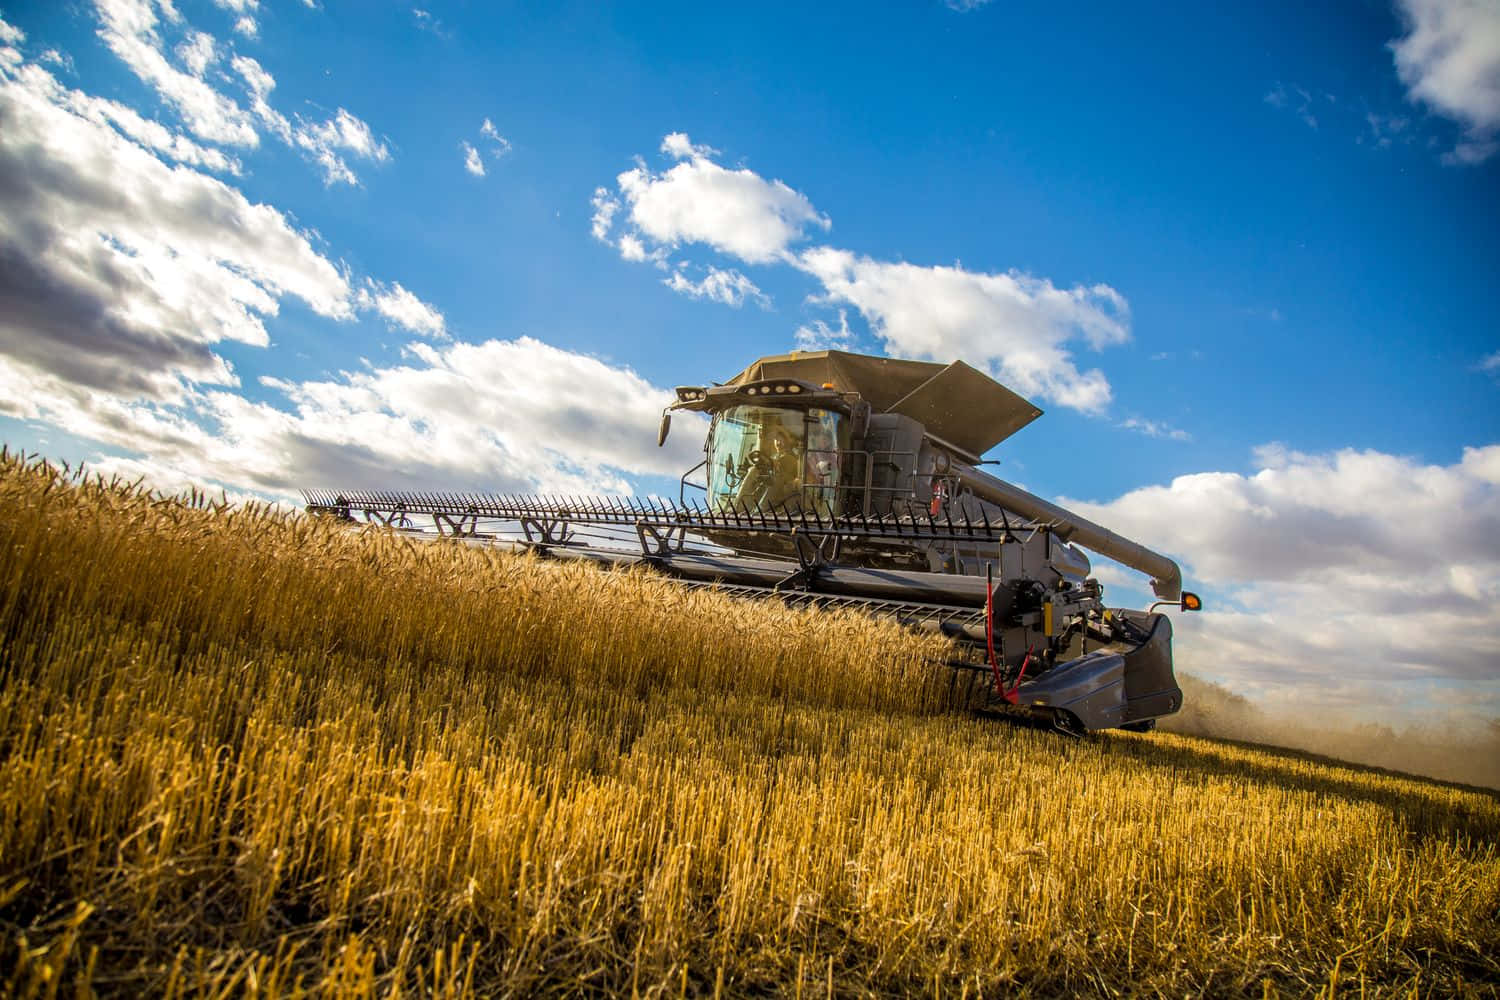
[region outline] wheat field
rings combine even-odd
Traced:
[[[13,996],[492,996],[550,994],[658,996],[1497,995],[1500,984],[1500,798],[1491,793],[1182,735],[1105,733],[1079,741],[978,716],[941,666],[941,643],[849,614],[820,614],[683,589],[641,573],[611,573],[448,543],[422,544],[255,506],[232,508],[199,495],[172,500],[5,454],[0,466],[0,987]]]

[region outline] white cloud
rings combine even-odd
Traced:
[[[303,152],[321,168],[326,184],[359,182],[344,155],[379,163],[390,159],[387,148],[375,139],[368,125],[342,107],[325,122],[310,122],[298,116],[290,121],[268,103],[276,80],[253,58],[237,55],[229,62],[244,81],[252,103],[249,110],[213,88],[204,76],[218,55],[218,43],[207,33],[190,29],[175,51],[186,72],[167,61],[156,10],[148,0],[94,0],[100,20],[99,35],[119,58],[176,110],[191,133],[212,143],[255,148],[261,139],[254,125],[258,121],[283,141]],[[255,5],[237,1],[223,6],[236,11],[254,11]],[[161,7],[168,21],[180,21],[180,15],[167,3]]]
[[[1113,395],[1105,375],[1097,369],[1079,372],[1065,344],[1079,338],[1094,350],[1129,340],[1129,308],[1123,297],[1107,284],[1059,288],[1049,280],[1020,272],[980,273],[953,267],[878,261],[833,248],[814,248],[798,256],[799,266],[822,282],[826,302],[851,304],[863,314],[874,333],[894,355],[945,361],[959,358],[990,367],[1000,380],[1025,395],[1039,396],[1088,413],[1103,412]]]
[[[349,284],[339,268],[315,251],[307,238],[271,206],[251,204],[239,191],[204,173],[163,162],[152,150],[192,160],[208,157],[200,147],[156,134],[112,105],[62,88],[43,68],[30,64],[0,75],[0,175],[11,179],[0,191],[0,351],[12,364],[97,390],[168,400],[181,394],[181,380],[233,385],[235,375],[211,348],[220,340],[265,345],[264,317],[276,314],[282,297],[294,296],[322,315],[339,320],[353,317]]]
[[[490,141],[491,155],[497,159],[509,153],[512,147],[510,142],[500,134],[491,120],[487,116],[482,122],[480,129],[480,136]]]
[[[619,238],[618,245],[622,258],[628,261],[643,262],[651,259],[640,239],[631,234],[626,233]]]
[[[1118,426],[1124,429],[1136,431],[1149,437],[1186,442],[1192,440],[1191,434],[1184,430],[1173,427],[1166,423],[1142,418],[1132,417],[1120,422]]]
[[[21,86],[49,102],[97,124],[109,124],[125,136],[139,144],[179,162],[212,170],[237,175],[241,170],[239,162],[215,148],[198,144],[189,138],[141,115],[128,106],[64,87],[38,64],[17,66],[13,77]]]
[[[847,310],[839,309],[838,314],[839,324],[837,328],[831,327],[829,323],[821,319],[813,320],[810,324],[799,327],[795,332],[794,339],[799,350],[851,350],[854,344],[854,335],[848,326]]]
[[[734,269],[725,270],[710,266],[702,279],[693,283],[679,268],[662,282],[676,292],[695,298],[718,302],[738,309],[747,299],[755,302],[763,308],[769,308],[769,299],[748,277]]]
[[[1167,486],[1143,487],[1104,505],[1063,500],[1064,505],[1142,543],[1181,556],[1190,588],[1203,590],[1210,611],[1178,617],[1179,666],[1190,672],[1231,682],[1236,690],[1269,699],[1297,697],[1309,707],[1321,697],[1372,697],[1406,683],[1413,692],[1437,682],[1493,682],[1500,678],[1500,445],[1466,449],[1455,465],[1429,465],[1374,451],[1346,450],[1327,455],[1308,455],[1272,445],[1257,450],[1255,474],[1216,472],[1177,477]]]
[[[241,78],[250,97],[253,116],[284,142],[291,145],[293,141],[292,126],[286,117],[272,107],[269,102],[270,95],[276,86],[275,78],[252,57],[237,55],[230,59],[230,65]]]
[[[512,148],[510,142],[498,132],[491,119],[485,117],[480,125],[479,133],[491,160],[498,160],[508,154]],[[467,141],[460,141],[460,147],[464,154],[465,169],[473,175],[482,177],[486,175],[483,157],[479,148]],[[596,225],[596,237],[605,238],[598,233]],[[607,223],[604,228],[608,229]]]
[[[407,363],[310,382],[261,379],[290,402],[290,410],[251,401],[228,391],[193,391],[176,407],[84,391],[52,376],[20,373],[0,361],[0,397],[29,400],[30,414],[76,435],[140,455],[131,467],[167,488],[185,481],[206,482],[292,499],[301,487],[467,489],[494,492],[630,492],[626,473],[677,476],[701,457],[701,438],[685,426],[660,449],[655,445],[656,420],[672,394],[623,368],[526,338],[510,341],[409,346]]]
[[[327,259],[274,206],[252,203],[223,181],[161,157],[198,148],[149,134],[119,106],[64,88],[37,64],[6,60],[0,78],[0,186],[0,414],[43,421],[127,457],[106,457],[101,469],[148,477],[169,489],[190,481],[282,496],[302,485],[412,486],[555,491],[629,490],[626,473],[678,474],[697,460],[700,442],[683,432],[657,450],[654,431],[659,410],[672,394],[627,370],[532,340],[408,345],[403,362],[311,381],[261,380],[287,400],[284,408],[230,392],[239,380],[213,348],[226,339],[267,347],[265,321],[289,295],[333,320],[372,310],[392,325],[433,338],[447,338],[443,314],[399,283],[362,279],[354,290],[344,267]],[[357,131],[341,133],[339,142],[373,149]],[[258,66],[241,64],[242,75],[254,82]]]
[[[1500,374],[1500,350],[1497,351],[1481,359],[1478,366],[1480,371],[1491,374]]]
[[[609,242],[609,235],[613,225],[614,218],[621,206],[619,201],[611,195],[605,187],[597,187],[590,201],[594,209],[591,219],[591,231],[594,238],[604,242]]]
[[[108,480],[116,478],[124,482],[140,482],[164,495],[184,495],[195,489],[206,493],[212,500],[222,500],[238,505],[251,501],[264,501],[265,494],[246,491],[225,483],[204,477],[192,477],[180,469],[149,458],[132,458],[116,455],[106,455],[87,461],[85,470],[91,477],[96,475]],[[296,499],[289,494],[279,498],[296,507]]]
[[[471,175],[482,177],[486,174],[485,167],[478,151],[475,147],[466,141],[461,141],[460,147],[464,155],[464,167]]]
[[[21,45],[25,40],[26,36],[23,30],[5,21],[0,18],[0,42],[9,45]]]
[[[1409,129],[1411,123],[1409,118],[1399,115],[1384,115],[1371,111],[1366,111],[1365,118],[1370,142],[1377,148],[1390,148],[1394,142],[1401,141],[1409,144],[1413,139],[1413,135]],[[1357,141],[1364,142],[1366,136],[1360,136]]]
[[[377,162],[387,162],[390,157],[387,147],[375,139],[369,125],[340,106],[333,117],[323,122],[308,122],[299,118],[292,132],[292,143],[307,153],[323,169],[325,184],[344,183],[358,185],[358,179],[341,154],[348,153],[356,157]]]
[[[452,35],[444,23],[432,15],[430,11],[420,8],[414,8],[412,12],[415,23],[418,29],[430,33],[436,37],[445,41],[451,39]]]
[[[673,133],[664,139],[661,150],[680,162],[660,174],[642,164],[617,176],[618,197],[600,189],[613,205],[624,208],[630,234],[640,242],[667,250],[683,243],[702,243],[749,263],[765,263],[784,258],[790,245],[803,239],[808,228],[829,229],[829,220],[817,212],[805,196],[778,180],[768,181],[749,169],[728,170],[707,158],[715,151],[692,143],[685,134]],[[601,203],[596,192],[596,211]]]
[[[174,50],[178,59],[194,77],[202,78],[210,65],[215,61],[217,54],[215,42],[212,36],[200,31],[190,31],[187,36]]]
[[[444,316],[437,309],[421,300],[398,282],[389,286],[367,279],[365,287],[358,292],[355,302],[362,308],[372,308],[391,323],[410,332],[444,340],[447,336]]]
[[[1486,161],[1500,146],[1500,5],[1491,0],[1398,0],[1397,4],[1407,24],[1407,34],[1390,43],[1399,77],[1406,86],[1409,98],[1424,104],[1465,128],[1463,137],[1445,159],[1449,163],[1470,164]]]
[[[1313,110],[1314,104],[1314,97],[1307,89],[1294,85],[1289,88],[1279,80],[1272,89],[1264,95],[1263,99],[1265,103],[1279,109],[1291,109],[1302,122],[1311,128],[1318,129],[1319,122]],[[1337,101],[1332,95],[1326,95],[1330,102]]]
[[[235,102],[224,96],[193,72],[185,72],[172,65],[165,56],[163,43],[157,30],[158,20],[156,11],[149,0],[94,0],[100,20],[99,35],[114,54],[124,62],[136,76],[153,87],[163,100],[175,108],[189,130],[202,139],[212,142],[247,147],[257,146],[259,138],[249,114]],[[202,43],[195,34],[193,46],[186,51],[184,61],[190,68],[198,65]],[[168,5],[169,20],[177,18],[175,10]]]
[[[889,352],[903,356],[948,361],[958,356],[987,367],[1018,390],[1089,413],[1101,413],[1112,399],[1108,381],[1099,369],[1078,370],[1068,346],[1077,340],[1094,350],[1129,341],[1129,309],[1124,297],[1105,283],[1067,288],[1022,272],[987,273],[876,260],[824,245],[793,253],[791,247],[813,229],[831,227],[805,196],[780,181],[768,181],[748,169],[728,170],[711,160],[718,151],[694,143],[682,132],[665,136],[660,150],[680,162],[658,174],[641,164],[619,175],[617,192],[600,186],[593,194],[592,234],[632,261],[652,261],[665,269],[668,252],[683,243],[701,244],[747,263],[787,263],[819,280],[824,291],[814,301],[857,308]],[[734,305],[762,294],[752,280],[738,271],[713,266],[703,281],[691,281],[679,268],[663,282],[677,292]],[[833,333],[822,319],[795,332],[799,342],[827,342]]]
[[[71,57],[55,48],[50,48],[43,51],[37,58],[39,63],[54,65],[68,73],[75,72],[75,67]]]
[[[325,184],[344,183],[357,186],[358,179],[342,154],[347,153],[355,157],[380,163],[390,160],[388,148],[376,139],[366,123],[343,108],[338,108],[334,116],[323,122],[310,122],[298,116],[292,121],[271,106],[268,98],[277,85],[274,77],[254,58],[236,55],[229,64],[240,75],[251,98],[251,109],[256,119],[287,144],[302,151],[322,169]]]
[[[316,143],[349,151],[363,158],[381,162],[389,158],[388,149],[375,139],[369,127],[365,122],[340,107],[334,117],[325,122],[308,125],[307,130]]]
[[[687,134],[678,132],[666,135],[660,147],[661,152],[675,159],[706,158],[717,155],[720,151],[710,146],[693,144]]]
[[[259,26],[255,16],[259,10],[259,0],[214,0],[214,5],[223,10],[239,15],[234,22],[234,31],[244,37],[253,40],[259,37]]]
[[[247,39],[254,40],[259,37],[259,25],[256,18],[259,8],[259,0],[214,0],[214,4],[219,8],[240,15],[234,20],[233,31]]]

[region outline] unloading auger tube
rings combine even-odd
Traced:
[[[970,467],[959,466],[956,471],[959,484],[984,500],[1027,517],[1050,523],[1059,540],[1077,544],[1150,576],[1153,591],[1162,601],[1175,602],[1182,600],[1182,581],[1180,568],[1174,560],[1009,483]]]
[[[1165,604],[1197,611],[1200,598],[1183,590],[1175,561],[978,469],[982,454],[1042,414],[1034,405],[962,362],[938,365],[824,350],[761,358],[725,384],[680,387],[662,417],[658,443],[665,442],[673,411],[698,412],[709,418],[703,460],[682,477],[678,500],[315,490],[305,493],[309,512],[382,525],[420,539],[455,538],[465,544],[512,547],[552,558],[588,561],[606,567],[647,565],[691,587],[713,587],[736,596],[820,607],[852,607],[950,638],[952,679],[988,708],[1045,717],[1062,730],[1145,729],[1182,705],[1172,669],[1170,620],[1155,610]],[[1107,608],[1084,547],[1149,575],[1159,601],[1146,611]]]

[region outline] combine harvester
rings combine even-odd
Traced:
[[[682,476],[678,501],[608,497],[580,498],[316,490],[305,493],[308,512],[415,532],[413,517],[431,517],[433,528],[419,532],[613,566],[645,564],[690,586],[713,586],[736,596],[777,598],[791,603],[854,608],[947,636],[955,642],[950,666],[983,683],[991,706],[1043,718],[1071,733],[1114,727],[1143,731],[1182,705],[1172,668],[1170,619],[1154,610],[1165,604],[1198,611],[1200,598],[1181,589],[1181,573],[1173,560],[980,470],[983,454],[1042,414],[1034,405],[963,362],[944,365],[823,350],[760,359],[724,385],[681,387],[661,418],[658,444],[665,442],[674,409],[710,415],[704,461]],[[1106,608],[1083,547],[1148,574],[1159,601],[1146,611]]]

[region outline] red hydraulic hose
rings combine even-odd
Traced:
[[[1017,691],[1026,671],[1034,650],[1034,644],[1029,646],[1015,682],[1010,691],[1005,690],[1000,673],[993,642],[993,598],[992,567],[987,564],[986,615],[986,634],[989,662],[993,673],[996,693],[1013,705],[1018,703]]]
[[[986,623],[986,635],[989,661],[993,672],[996,693],[1004,695],[1004,691],[993,642],[993,601],[992,568],[987,564]]]
[[[1020,684],[1023,679],[1034,649],[1034,644],[1029,647],[1014,685],[1009,692],[1001,692],[1002,696],[1011,704],[1018,704],[1017,692]]]

